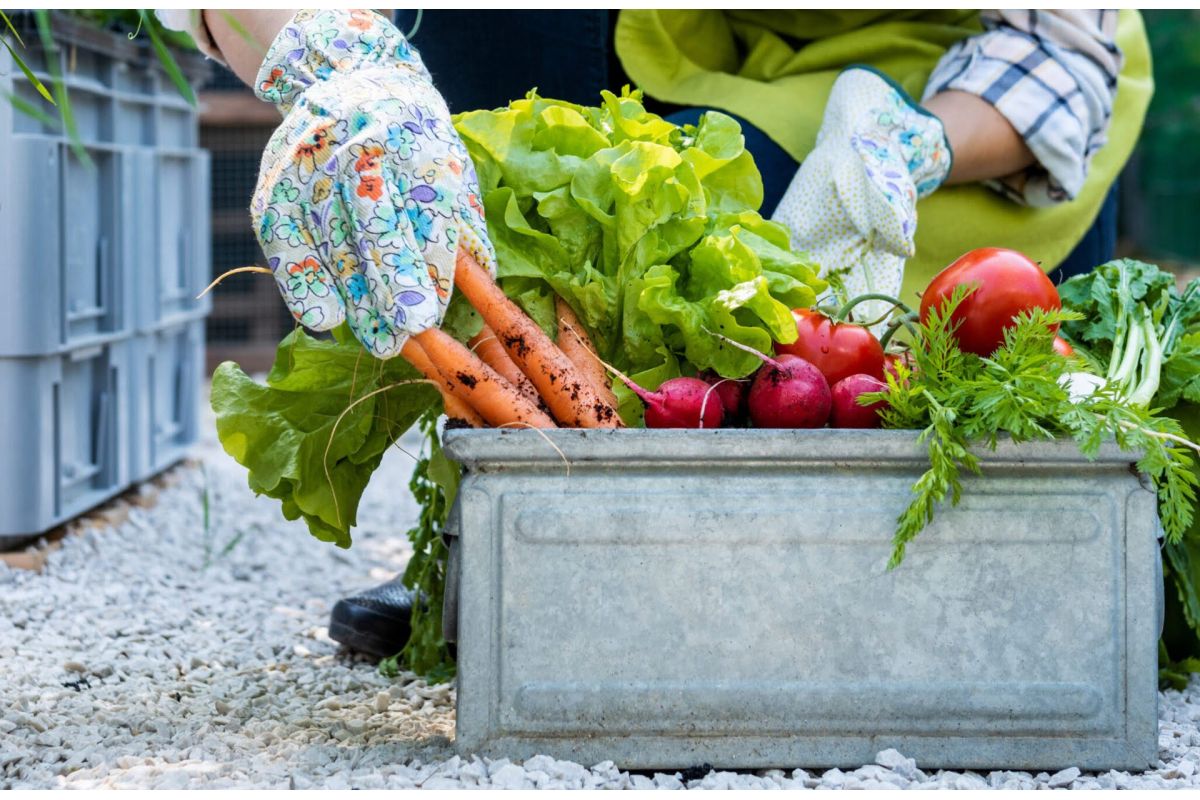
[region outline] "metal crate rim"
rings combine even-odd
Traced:
[[[720,463],[770,459],[830,462],[928,461],[928,454],[916,430],[846,429],[721,429],[706,430],[590,429],[517,430],[509,429],[453,429],[445,431],[443,446],[449,457],[469,467],[500,462],[562,464],[565,457],[568,462],[620,458],[639,463],[690,460]],[[1006,436],[998,438],[994,449],[986,442],[976,442],[975,453],[986,463],[1010,462],[1031,463],[1076,463],[1081,465],[1134,464],[1141,458],[1136,451],[1122,450],[1115,441],[1104,442],[1093,457],[1082,454],[1074,440],[1064,439],[1016,442]]]

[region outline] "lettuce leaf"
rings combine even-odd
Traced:
[[[250,489],[280,501],[285,519],[304,519],[313,537],[349,548],[359,500],[384,451],[411,426],[424,411],[440,403],[436,389],[425,383],[411,383],[421,376],[403,360],[380,361],[370,357],[347,331],[340,330],[334,340],[317,339],[298,329],[281,341],[273,367],[263,385],[253,380],[231,361],[220,364],[213,375],[211,400],[217,419],[217,432],[224,449],[247,470]]]
[[[540,324],[554,336],[553,294],[563,295],[587,327],[603,357],[652,389],[668,378],[710,368],[727,377],[743,377],[758,367],[758,359],[719,340],[715,332],[767,352],[774,341],[793,342],[796,332],[790,309],[811,305],[825,286],[812,259],[790,251],[788,230],[758,214],[763,184],[735,119],[711,111],[695,126],[678,127],[645,110],[636,91],[619,95],[603,91],[601,106],[589,108],[530,95],[501,109],[460,114],[454,120],[479,172],[489,231],[497,251],[501,286]],[[637,424],[641,411],[618,389],[626,422]]]

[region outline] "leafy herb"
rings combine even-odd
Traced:
[[[159,30],[156,17],[152,19],[153,15],[145,10],[138,10],[139,20],[139,27],[144,26],[149,37],[154,50],[170,80],[182,97],[195,107],[197,101],[193,90],[176,62]]]
[[[1130,391],[1131,398],[1170,413],[1193,441],[1200,439],[1200,279],[1194,279],[1181,290],[1172,275],[1153,265],[1124,258],[1107,263],[1088,274],[1070,279],[1059,288],[1065,306],[1085,313],[1086,320],[1064,324],[1064,333],[1087,349],[1076,348],[1089,356],[1099,370]],[[1163,548],[1165,590],[1167,594],[1167,614],[1160,650],[1160,674],[1163,684],[1182,688],[1189,673],[1200,669],[1200,562],[1200,523],[1193,519],[1193,526]],[[1188,498],[1184,488],[1161,502],[1164,522],[1170,517],[1167,506],[1184,504]],[[1190,483],[1182,475],[1178,483],[1184,487],[1195,486],[1195,466]]]
[[[953,334],[952,314],[972,289],[962,286],[916,330],[912,370],[901,361],[887,377],[888,391],[864,395],[859,402],[866,404],[885,398],[889,405],[881,414],[886,428],[921,428],[931,465],[913,487],[914,497],[897,522],[889,568],[900,565],[907,545],[932,521],[936,508],[947,500],[955,506],[962,497],[961,471],[979,473],[979,461],[972,448],[981,443],[993,449],[1001,434],[1017,441],[1073,437],[1084,456],[1093,457],[1105,440],[1114,439],[1122,449],[1142,452],[1136,466],[1152,478],[1158,491],[1160,516],[1169,541],[1178,544],[1192,523],[1197,483],[1193,456],[1179,422],[1129,402],[1120,389],[1110,383],[1083,397],[1072,398],[1067,388],[1072,364],[1052,351],[1053,325],[1083,321],[1079,312],[1033,310],[1023,313],[1006,332],[1003,345],[987,359],[959,350]]]
[[[1172,275],[1150,264],[1130,259],[1109,261],[1084,275],[1074,277],[1060,286],[1060,296],[1067,306],[1082,313],[1082,319],[1064,324],[1064,334],[1083,345],[1097,367],[1131,403],[1169,408],[1182,397],[1200,403],[1200,278],[1193,280],[1181,293]]]
[[[1200,673],[1200,658],[1189,657],[1176,662],[1171,660],[1169,653],[1165,644],[1160,639],[1159,648],[1159,678],[1160,686],[1172,688],[1180,692],[1187,688],[1194,673]]]

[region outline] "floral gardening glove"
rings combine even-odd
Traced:
[[[916,201],[937,189],[950,171],[951,152],[940,120],[915,104],[900,88],[871,68],[855,67],[842,72],[834,84],[814,148],[801,165],[772,218],[790,227],[793,247],[810,253],[826,272],[850,267],[843,279],[850,297],[872,291],[897,297],[901,287],[905,261],[915,253]],[[888,312],[889,304],[872,301],[856,308],[857,316],[871,320]]]
[[[494,252],[487,235],[474,167],[450,120],[449,112],[419,57],[389,20],[371,11],[307,10],[297,13],[275,39],[258,73],[257,96],[278,106],[285,117],[264,152],[251,210],[256,233],[290,310],[304,327],[325,331],[346,320],[354,334],[371,353],[384,359],[396,355],[408,336],[439,325],[451,295],[457,248],[464,246],[494,275]]]

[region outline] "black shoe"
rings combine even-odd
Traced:
[[[330,637],[348,648],[382,658],[393,656],[404,648],[411,634],[411,616],[415,594],[403,586],[399,575],[388,582],[354,595],[340,599],[332,609],[329,628]]]

